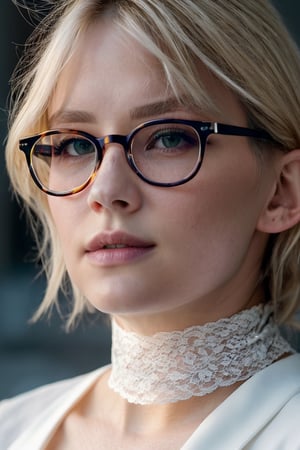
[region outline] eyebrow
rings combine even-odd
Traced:
[[[74,110],[61,110],[61,109],[53,113],[49,118],[49,124],[62,123],[69,123],[73,122],[84,123],[95,123],[96,119],[94,115],[86,111]]]
[[[177,99],[172,97],[165,100],[151,103],[139,106],[134,108],[130,110],[130,115],[131,119],[144,119],[147,117],[165,114],[165,113],[174,111],[179,109],[183,109],[183,102]],[[64,110],[60,109],[54,113],[49,117],[49,124],[62,123],[96,123],[96,118],[93,114],[86,111],[80,110]]]
[[[139,106],[135,108],[130,111],[130,115],[132,119],[142,119],[146,117],[164,114],[165,113],[174,111],[179,109],[183,109],[183,102],[175,98],[172,97],[165,100]]]

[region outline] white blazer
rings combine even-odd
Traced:
[[[199,426],[184,445],[181,450],[300,450],[300,354],[295,354],[273,364],[255,375],[244,383],[208,416]],[[42,387],[0,403],[0,450],[43,450],[66,414],[98,379],[107,368],[107,366],[88,374]]]

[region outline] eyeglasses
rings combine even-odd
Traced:
[[[55,196],[66,196],[78,193],[88,186],[93,180],[100,166],[107,145],[113,143],[119,144],[123,147],[127,161],[131,169],[144,181],[154,186],[170,187],[184,184],[193,178],[200,169],[203,160],[208,135],[215,134],[250,137],[258,139],[273,140],[271,136],[265,131],[211,122],[170,119],[160,119],[146,122],[137,127],[127,135],[112,134],[97,138],[92,135],[82,131],[64,129],[47,131],[37,135],[21,139],[19,143],[19,149],[25,153],[28,166],[32,177],[37,186],[47,194]]]

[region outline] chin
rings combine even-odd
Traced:
[[[124,296],[117,296],[112,294],[107,296],[99,293],[97,295],[87,296],[89,302],[94,308],[103,313],[113,315],[117,315],[138,314],[141,308],[140,299],[134,300],[132,297],[129,299],[124,298]]]

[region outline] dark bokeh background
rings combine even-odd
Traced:
[[[56,313],[49,323],[45,320],[31,326],[27,323],[31,314],[41,299],[45,284],[43,278],[36,278],[39,269],[32,261],[32,241],[20,208],[13,199],[9,189],[9,184],[5,170],[4,157],[4,142],[7,131],[6,127],[7,117],[7,98],[9,90],[9,81],[13,68],[22,52],[24,43],[32,28],[10,0],[3,0],[0,7],[0,180],[0,315],[0,399],[26,390],[44,383],[85,372],[109,361],[110,355],[110,332],[106,321],[99,316],[86,321],[74,332],[66,334],[63,329],[63,323]],[[276,0],[272,1],[282,14],[286,23],[296,40],[300,43],[299,19],[300,15],[300,2],[296,0]]]

